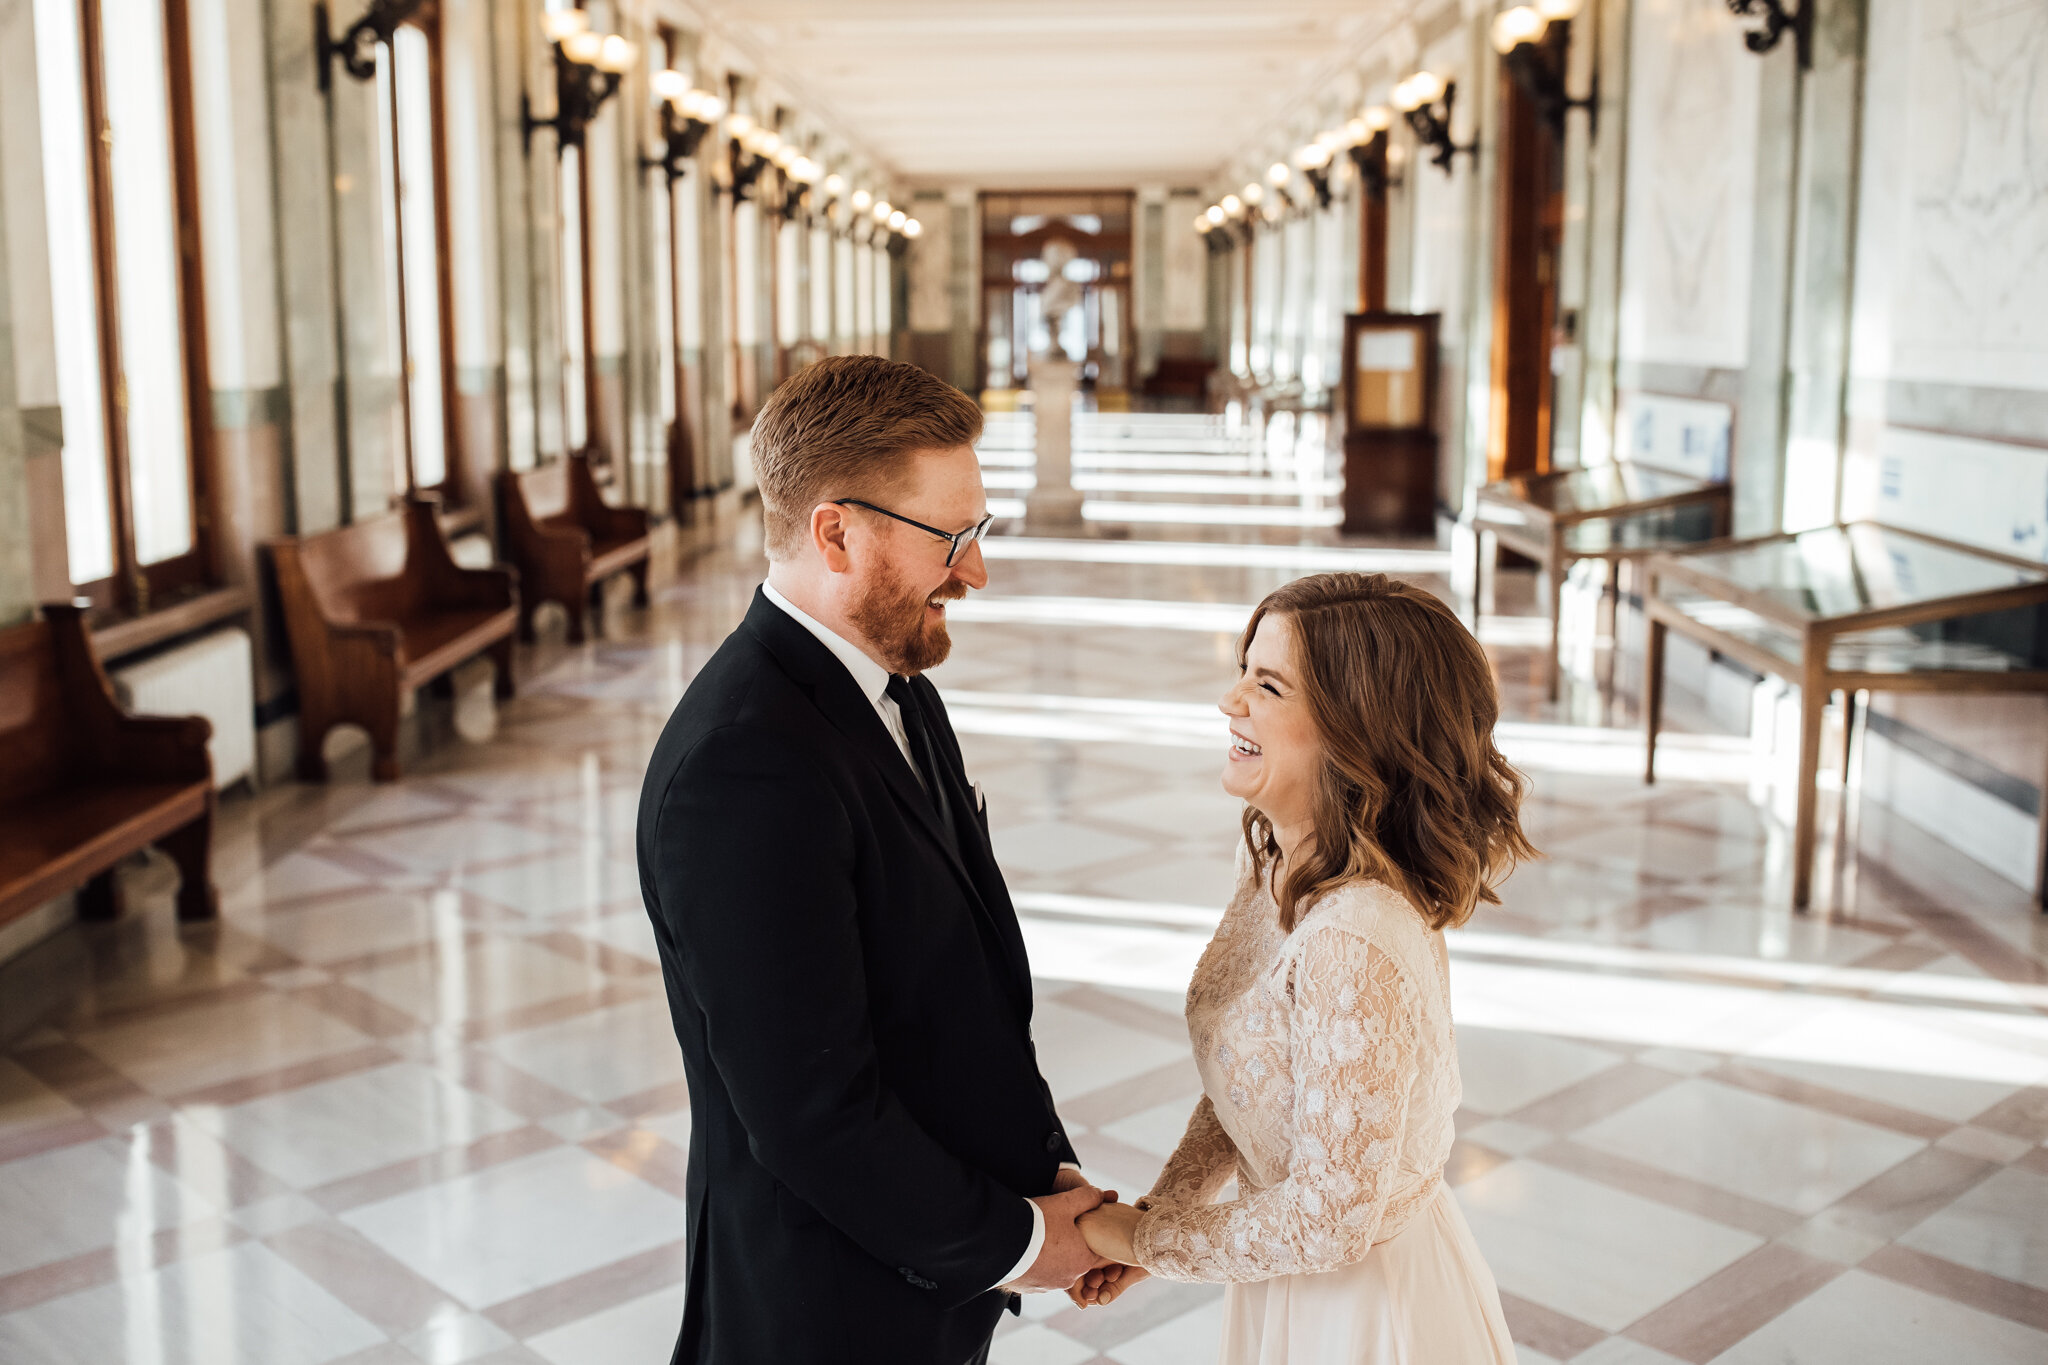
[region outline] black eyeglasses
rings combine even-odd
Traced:
[[[958,533],[950,533],[859,499],[833,499],[834,505],[859,507],[912,526],[949,543],[949,552],[944,565],[950,568],[961,553],[984,537],[994,518],[992,514],[986,516],[973,526]]]

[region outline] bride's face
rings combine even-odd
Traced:
[[[1218,705],[1230,720],[1231,740],[1222,782],[1226,791],[1254,806],[1281,830],[1305,825],[1311,817],[1313,792],[1322,747],[1300,683],[1295,634],[1288,616],[1271,612],[1260,619],[1238,681]]]

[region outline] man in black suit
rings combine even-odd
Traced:
[[[978,542],[989,521],[974,443],[982,415],[965,395],[912,366],[854,355],[818,361],[775,391],[752,431],[771,569],[744,620],[697,676],[671,717],[648,765],[638,816],[638,863],[690,1087],[693,1120],[687,1182],[689,1287],[674,1363],[964,1365],[985,1360],[994,1326],[1019,1289],[1064,1289],[1099,1262],[1073,1221],[1111,1196],[1086,1184],[1038,1067],[1030,1034],[1031,985],[1022,937],[987,835],[986,817],[935,688],[920,674],[947,656],[945,604],[988,582]]]

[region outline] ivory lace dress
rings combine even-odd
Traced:
[[[1358,883],[1324,897],[1285,935],[1270,890],[1241,849],[1237,891],[1191,982],[1185,1014],[1206,1093],[1149,1196],[1134,1235],[1135,1258],[1152,1274],[1173,1280],[1226,1283],[1221,1365],[1511,1365],[1515,1358],[1495,1283],[1442,1176],[1460,1095],[1443,941],[1401,895],[1380,884]],[[1214,1202],[1233,1175],[1237,1197]]]

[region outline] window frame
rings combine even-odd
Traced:
[[[71,586],[102,616],[140,617],[161,606],[218,586],[221,578],[217,538],[215,446],[207,338],[189,16],[185,0],[158,0],[162,8],[175,240],[178,303],[186,409],[185,470],[192,520],[192,546],[186,552],[149,565],[139,563],[119,305],[120,273],[116,247],[112,139],[105,85],[102,0],[74,0],[79,33],[81,111],[87,148],[86,174],[105,450],[104,475],[108,483],[113,565],[110,576]]]
[[[467,453],[462,442],[455,369],[454,320],[442,12],[438,0],[428,0],[397,26],[416,28],[427,42],[430,138],[432,151],[431,198],[434,214],[435,280],[441,397],[443,472],[438,484],[419,484],[412,417],[414,364],[405,255],[405,222],[398,80],[394,45],[384,45],[391,72],[388,88],[391,145],[387,150],[393,168],[392,209],[397,227],[397,255],[389,267],[395,272],[400,311],[398,325],[401,399],[404,436],[405,497],[436,492],[448,511],[468,503]]]

